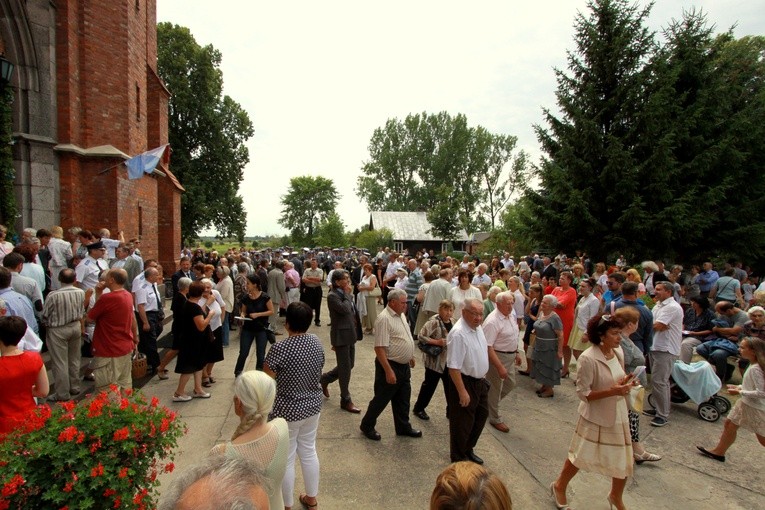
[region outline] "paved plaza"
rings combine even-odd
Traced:
[[[413,427],[423,430],[423,438],[396,437],[389,408],[381,415],[377,428],[383,438],[379,443],[366,439],[359,430],[360,416],[341,411],[338,386],[333,384],[321,416],[317,444],[321,468],[319,503],[323,509],[426,509],[437,474],[449,463],[448,431],[443,394],[439,387],[428,410],[432,420],[424,422],[412,416]],[[712,424],[698,419],[694,403],[673,405],[669,426],[660,429],[650,428],[647,416],[641,419],[641,433],[648,450],[663,455],[663,461],[637,466],[624,494],[629,509],[762,509],[765,490],[764,452],[751,432],[741,431],[724,464],[699,456],[694,445],[714,445],[722,429],[722,420]],[[532,379],[518,376],[518,388],[499,406],[511,429],[506,435],[487,426],[475,450],[509,487],[515,509],[553,509],[548,487],[562,466],[577,418],[578,401],[572,380],[563,380],[552,399],[537,399]],[[163,487],[186,466],[202,461],[215,444],[229,439],[239,420],[233,412],[233,368],[238,350],[238,332],[232,332],[231,346],[225,350],[226,360],[216,365],[210,400],[196,399],[187,403],[172,403],[172,396],[178,380],[175,374],[165,381],[154,378],[143,384],[144,393],[158,396],[164,405],[179,412],[188,427],[188,434],[181,439],[175,462],[177,470],[160,478]],[[607,496],[610,479],[581,471],[570,485],[569,502],[575,509],[608,509]],[[350,386],[355,404],[365,410],[373,392],[374,356],[372,337],[368,336],[357,345],[357,359]],[[330,348],[328,318],[325,302],[324,326],[309,329],[320,337],[327,353],[326,370],[336,365]],[[413,403],[416,398],[424,372],[420,362],[413,372]],[[302,488],[299,466],[296,495]],[[247,368],[254,369],[254,355]]]

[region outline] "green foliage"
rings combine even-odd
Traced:
[[[235,100],[222,94],[223,78],[220,68],[221,54],[212,45],[200,46],[187,28],[165,22],[157,24],[158,73],[172,94],[169,107],[169,137],[172,148],[172,170],[186,190],[182,197],[181,231],[183,239],[190,239],[206,228],[213,227],[225,237],[242,235],[247,224],[242,198],[237,193],[243,177],[243,168],[249,161],[249,153],[245,143],[253,134],[253,126],[247,114]]]
[[[511,167],[507,169],[517,140],[514,136],[492,134],[481,126],[469,127],[465,115],[450,116],[446,111],[436,114],[410,114],[402,121],[390,118],[383,127],[375,130],[369,144],[370,159],[362,167],[363,175],[357,180],[357,194],[373,210],[396,211],[422,211],[425,207],[435,235],[448,239],[454,239],[461,228],[470,233],[493,225],[499,213],[513,194],[518,183],[524,181],[526,172],[525,155],[517,154]]]
[[[333,211],[324,219],[320,222],[317,228],[316,244],[321,246],[338,247],[345,247],[348,239],[345,233],[344,225],[337,213]]]
[[[257,248],[261,245],[260,244],[258,240],[253,240],[251,244],[251,247],[253,248]]]
[[[0,223],[4,223],[8,230],[7,239],[10,240],[15,229],[15,224],[18,213],[14,188],[15,178],[15,170],[13,166],[12,142],[12,105],[14,97],[12,87],[5,85],[0,91]]]
[[[213,242],[211,241],[206,241],[204,244],[204,245],[207,249],[211,249],[213,246]]]
[[[693,261],[721,251],[732,251],[751,260],[762,259],[765,246],[765,222],[757,212],[765,208],[765,55],[763,37],[746,37],[736,41],[730,33],[713,37],[704,16],[692,10],[664,31],[665,43],[661,45],[646,27],[650,7],[642,9],[624,0],[591,0],[588,14],[580,14],[576,20],[575,50],[569,53],[567,73],[557,69],[559,117],[544,109],[547,127],[536,126],[537,136],[546,155],[535,170],[541,188],[524,192],[528,204],[512,219],[514,231],[523,238],[568,251],[581,248],[600,260],[610,253],[623,253],[632,260],[660,256]]]
[[[173,471],[173,451],[186,428],[172,411],[160,405],[156,396],[149,403],[142,395],[131,390],[121,392],[116,386],[80,403],[67,402],[52,409],[47,406],[37,408],[28,415],[22,425],[0,442],[0,485],[2,492],[1,508],[45,509],[65,507],[83,509],[108,508],[142,509],[155,507],[157,502],[158,473]]]
[[[365,230],[358,235],[355,241],[355,246],[365,249],[374,256],[377,252],[379,247],[393,247],[393,232],[386,228],[377,229],[377,230]]]
[[[332,180],[319,176],[300,176],[290,179],[290,185],[286,194],[281,197],[282,213],[279,222],[282,226],[290,230],[292,241],[297,244],[314,245],[316,241],[316,229],[321,221],[325,221],[334,213],[339,196]]]

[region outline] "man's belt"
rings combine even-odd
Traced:
[[[495,350],[495,352],[505,354],[517,354],[518,350],[517,349],[513,351],[501,351]]]

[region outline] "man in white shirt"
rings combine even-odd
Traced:
[[[657,282],[655,288],[655,294],[657,303],[652,310],[654,319],[653,328],[653,344],[649,353],[652,379],[652,393],[654,397],[655,409],[644,409],[643,414],[654,417],[650,425],[657,427],[661,427],[667,424],[670,410],[670,393],[669,380],[674,363],[679,357],[682,340],[683,319],[684,315],[682,308],[674,299],[672,285],[668,282]]]
[[[159,279],[159,271],[152,266],[144,271],[144,280],[140,285],[133,287],[133,291],[139,332],[139,351],[145,354],[152,375],[160,364],[159,354],[157,348],[157,340],[163,329],[162,322],[164,318],[163,304],[156,284]]]
[[[471,282],[473,286],[480,287],[481,284],[491,285],[491,278],[486,272],[488,268],[485,263],[480,263],[477,268],[477,273]]]
[[[489,368],[486,378],[491,385],[488,394],[489,423],[496,429],[505,433],[509,433],[509,428],[500,415],[498,408],[500,401],[506,397],[516,386],[516,368],[521,362],[521,358],[518,353],[518,346],[519,330],[517,318],[513,309],[514,299],[513,293],[508,291],[497,294],[495,310],[488,315],[483,324],[483,329],[488,348]]]
[[[477,443],[488,416],[488,383],[485,378],[489,368],[488,347],[481,325],[483,317],[483,304],[479,299],[469,298],[465,300],[461,319],[454,326],[447,337],[447,366],[452,383],[449,385],[447,402],[450,433],[450,456],[452,462],[467,460],[480,464],[484,461],[474,453],[473,449]]]
[[[503,257],[500,261],[503,267],[508,270],[513,271],[514,269],[514,265],[515,265],[514,261],[510,256],[509,252],[504,252],[504,256]]]

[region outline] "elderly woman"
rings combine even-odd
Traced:
[[[49,391],[49,383],[45,366],[41,357],[37,352],[23,351],[17,347],[24,336],[27,329],[27,325],[23,318],[15,316],[0,316],[0,437],[11,432],[25,421],[26,417],[35,407],[34,397],[43,398],[47,396]],[[3,310],[4,312],[5,306],[2,302]]]
[[[596,283],[593,278],[590,278],[581,280],[579,287],[581,298],[576,308],[574,326],[570,335],[568,344],[572,350],[574,358],[577,360],[583,351],[587,349],[590,345],[587,338],[586,329],[589,320],[598,313],[600,306],[600,301],[593,293]]]
[[[580,282],[585,279],[590,278],[584,271],[584,267],[581,263],[577,263],[572,266],[572,285],[574,288],[578,288]]]
[[[496,286],[492,286],[492,287],[488,289],[486,297],[483,301],[483,318],[485,319],[495,309],[496,297],[500,292],[503,292],[501,288]]]
[[[364,334],[371,334],[375,322],[377,317],[377,299],[381,295],[381,291],[377,281],[377,277],[374,274],[374,269],[371,264],[367,263],[362,267],[363,275],[358,286],[359,294],[358,292],[356,305],[364,330]]]
[[[472,286],[470,282],[470,275],[468,269],[460,269],[457,275],[457,286],[451,289],[450,300],[454,305],[454,316],[461,317],[462,310],[466,299],[471,298],[482,301],[481,291],[476,287]]]
[[[210,394],[205,392],[202,387],[202,373],[206,363],[205,353],[206,345],[210,340],[212,333],[209,326],[214,314],[205,312],[204,307],[206,300],[203,296],[206,286],[200,281],[191,282],[181,317],[181,341],[178,345],[178,358],[175,370],[180,376],[177,388],[173,397],[173,402],[187,402],[193,398],[209,398]],[[188,382],[193,376],[194,388],[192,395],[185,394],[185,389]]]
[[[552,398],[554,394],[553,386],[560,385],[561,369],[561,361],[563,357],[563,323],[554,310],[558,305],[557,297],[550,295],[545,295],[541,300],[540,309],[534,324],[535,343],[530,358],[533,362],[530,374],[541,386],[537,391],[537,395],[541,398]]]
[[[577,292],[571,285],[573,281],[572,273],[564,271],[560,273],[559,286],[554,289],[551,294],[557,298],[558,304],[556,311],[563,324],[563,340],[564,338],[563,353],[564,356],[561,377],[568,377],[569,373],[569,365],[572,353],[567,343],[573,328],[575,308],[577,303]]]
[[[425,377],[419,391],[418,397],[413,409],[413,414],[423,420],[430,420],[426,410],[438,385],[438,381],[442,381],[445,398],[447,393],[448,375],[446,368],[446,339],[454,323],[453,316],[454,306],[449,300],[443,300],[439,305],[438,314],[429,319],[419,332],[418,341],[420,346],[431,345],[442,347],[441,353],[436,356],[430,354],[427,350],[423,350],[423,364],[425,368]]]
[[[230,317],[235,305],[234,294],[233,281],[230,277],[231,271],[229,267],[222,265],[217,268],[216,273],[218,277],[218,282],[215,287],[221,297],[224,304],[224,311],[222,319],[222,344],[225,348],[229,346]]]
[[[640,366],[645,366],[645,357],[639,347],[630,339],[630,335],[634,333],[637,329],[639,324],[640,314],[636,308],[632,306],[625,306],[615,311],[614,316],[624,324],[620,336],[620,345],[623,355],[624,369],[626,373],[632,373]],[[633,458],[637,464],[641,464],[646,461],[654,462],[661,460],[661,456],[647,452],[639,439],[639,414],[629,408],[628,415],[633,451]]]
[[[282,484],[282,492],[285,509],[289,509],[294,505],[295,461],[296,454],[300,459],[306,493],[299,496],[298,501],[308,509],[317,507],[320,465],[316,450],[316,437],[323,400],[322,389],[320,382],[325,359],[322,345],[317,335],[305,333],[311,323],[313,313],[310,306],[302,302],[296,302],[289,305],[286,311],[286,329],[289,337],[274,345],[269,352],[264,365],[264,371],[276,379],[277,392],[271,418],[280,417],[287,421],[289,432],[289,448],[286,470]]]
[[[623,323],[617,317],[606,315],[597,315],[588,322],[587,333],[593,347],[585,351],[579,359],[579,367],[577,381],[577,394],[581,400],[577,425],[569,447],[568,457],[558,478],[549,486],[557,508],[567,508],[566,489],[571,479],[582,469],[612,477],[611,490],[607,497],[609,504],[621,510],[625,508],[622,497],[627,478],[633,474],[633,452],[629,427],[627,402],[625,397],[633,385],[633,374],[625,375],[622,354],[619,348]]]
[[[3,258],[9,253],[13,251],[14,247],[12,243],[7,240],[8,234],[8,228],[4,225],[0,224],[0,264]]]
[[[205,301],[206,312],[213,314],[213,318],[210,323],[210,328],[213,334],[212,340],[205,344],[205,355],[206,365],[203,372],[203,379],[202,386],[207,387],[216,382],[212,375],[212,371],[215,363],[224,360],[223,347],[223,323],[221,317],[226,313],[225,304],[222,297],[218,291],[213,288],[213,282],[206,278],[200,281],[206,286],[203,295]]]
[[[233,401],[235,414],[240,418],[240,422],[230,441],[216,445],[211,451],[211,455],[245,458],[255,463],[269,482],[265,487],[271,508],[280,509],[284,507],[281,485],[285,472],[289,449],[289,432],[287,422],[279,417],[268,422],[268,416],[272,409],[276,395],[276,384],[273,378],[260,371],[247,371],[237,378],[234,385],[234,394]]]
[[[269,295],[262,291],[259,277],[255,274],[247,276],[247,293],[241,298],[240,313],[243,324],[240,335],[240,349],[233,375],[238,376],[243,371],[253,343],[256,345],[256,370],[262,370],[266,352],[267,336],[266,331],[269,316],[274,313],[273,303]]]

